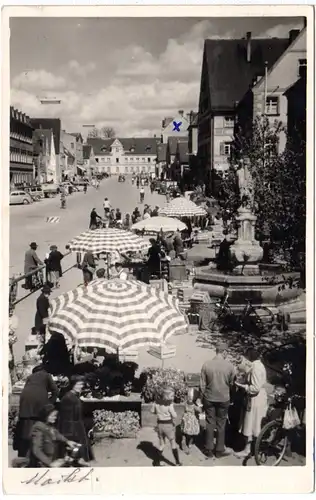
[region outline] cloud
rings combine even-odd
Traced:
[[[93,72],[96,68],[96,64],[92,62],[89,63],[85,65],[81,65],[78,61],[74,60],[71,60],[68,65],[70,72],[76,75],[83,77],[87,76],[89,73]]]
[[[47,90],[60,89],[66,87],[67,83],[65,78],[61,76],[57,76],[43,69],[39,70],[32,70],[23,72],[16,76],[13,80],[13,88],[20,88],[24,90],[35,90],[40,91]]]
[[[181,36],[167,39],[164,49],[159,53],[153,53],[139,44],[132,44],[120,49],[111,49],[107,55],[107,65],[102,64],[102,57],[98,66],[92,61],[85,64],[73,59],[59,69],[58,75],[53,75],[45,70],[31,72],[27,79],[19,74],[13,81],[11,95],[12,104],[32,116],[43,116],[60,117],[64,129],[82,131],[82,125],[90,123],[98,127],[105,125],[113,126],[119,136],[140,136],[160,134],[162,120],[166,116],[171,116],[181,108],[186,112],[197,110],[199,94],[204,38],[227,38],[242,35],[236,33],[233,20],[222,29],[213,21],[204,20],[197,22]],[[36,96],[43,88],[47,90],[44,96],[52,96],[62,100],[60,105],[41,105]],[[275,25],[269,32],[269,36],[280,36],[282,26]],[[261,26],[253,36],[260,35]],[[284,36],[284,25],[282,35]]]

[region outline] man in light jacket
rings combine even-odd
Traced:
[[[36,251],[38,247],[35,241],[30,244],[30,249],[29,249],[25,252],[24,269],[24,274],[26,274],[34,270],[38,267],[42,265],[43,265],[43,263],[39,258],[37,255]],[[33,287],[32,282],[32,276],[29,276],[25,278],[25,283],[24,288],[32,290]]]

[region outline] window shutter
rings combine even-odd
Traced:
[[[222,157],[225,153],[224,148],[225,143],[223,142],[221,142],[220,145],[220,154]]]

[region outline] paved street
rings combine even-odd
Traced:
[[[46,199],[28,206],[10,206],[10,264],[9,275],[23,273],[24,265],[24,254],[32,240],[39,244],[38,255],[42,260],[51,244],[57,244],[61,251],[65,251],[65,246],[69,240],[88,228],[90,211],[94,206],[100,215],[103,215],[102,201],[106,195],[114,208],[120,207],[123,214],[132,212],[139,202],[139,193],[136,186],[132,186],[130,178],[124,183],[118,183],[117,176],[101,181],[99,191],[90,186],[86,195],[82,192],[72,194],[67,199],[67,210],[60,210],[60,198]],[[15,312],[19,319],[19,327],[17,331],[18,342],[14,346],[16,360],[20,360],[24,353],[25,342],[34,324],[35,302],[39,292],[31,295],[17,305]],[[60,289],[52,293],[51,298],[74,288],[83,280],[79,269],[72,269],[63,275]],[[146,188],[145,202],[152,205],[164,203],[165,198],[157,194],[151,194],[149,188]],[[75,254],[66,257],[63,263],[63,270],[71,267],[75,261]],[[60,224],[51,224],[46,222],[47,216],[60,216]],[[21,287],[22,281],[19,285],[18,297],[24,296],[25,292]]]

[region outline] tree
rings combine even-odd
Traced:
[[[306,196],[305,190],[306,176],[305,151],[306,147],[303,139],[299,148],[292,146],[291,141],[287,135],[287,147],[280,153],[278,147],[281,133],[287,133],[280,122],[270,123],[266,116],[259,116],[254,119],[251,129],[247,132],[237,130],[232,146],[232,155],[230,161],[230,168],[223,182],[224,201],[229,207],[234,216],[242,203],[238,191],[236,174],[245,159],[249,159],[249,169],[253,180],[254,212],[257,217],[256,228],[260,239],[269,239],[280,247],[284,251],[290,252],[292,258],[300,251],[305,251]]]
[[[99,136],[99,130],[95,127],[91,129],[88,134],[88,138],[98,138]]]
[[[115,138],[116,134],[116,133],[113,127],[109,126],[105,126],[101,128],[100,132],[102,137],[105,138]]]

